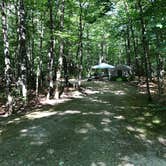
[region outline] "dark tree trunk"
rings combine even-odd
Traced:
[[[140,71],[139,64],[139,60],[137,59],[139,59],[137,51],[137,47],[136,42],[134,31],[132,23],[131,22],[131,27],[130,25],[132,40],[133,44],[134,56],[135,67],[135,71],[136,75],[140,77]]]
[[[39,86],[42,87],[42,75],[41,77],[42,73],[42,56],[43,42],[43,32],[44,34],[43,29],[43,20],[42,22],[43,18],[41,13],[40,23],[41,21],[40,30],[40,36],[39,49],[40,51],[37,58],[37,64],[36,79],[36,98],[38,98],[39,90]]]
[[[149,41],[147,40],[146,39],[147,43],[147,61],[148,65],[149,77],[150,81],[152,81],[152,71],[153,73],[152,69],[150,55],[150,47],[149,49],[150,45],[149,47]]]
[[[34,38],[35,32],[35,24],[34,20],[35,20],[34,16],[34,12],[35,11],[31,10],[31,18],[32,32],[33,36],[32,34],[29,41],[29,58],[28,65],[28,69],[27,73],[28,71],[27,78],[28,76],[27,84],[30,88],[34,88],[35,82],[35,73],[34,68],[35,52],[35,36]],[[34,8],[34,4],[32,7]]]
[[[90,55],[90,50],[89,37],[89,29],[88,28],[90,27],[87,27],[86,36],[87,44],[86,48],[87,47],[86,51],[87,49],[86,56],[87,60],[87,64],[86,68],[88,72],[88,77],[90,77],[91,67],[92,63],[92,59]]]
[[[149,80],[149,75],[148,60],[148,54],[147,50],[148,50],[146,35],[145,32],[146,34],[145,27],[145,22],[144,24],[145,20],[144,22],[143,11],[141,1],[142,0],[138,0],[138,4],[140,15],[141,28],[142,34],[142,44],[144,56],[145,71],[146,77],[146,84],[147,88],[148,100],[151,101],[152,99],[150,91]]]
[[[53,10],[52,5],[53,7],[53,2],[52,0],[48,0],[49,6],[50,23],[50,48],[48,56],[49,60],[48,67],[48,73],[49,71],[48,80],[49,85],[48,88],[47,99],[51,99],[50,98],[52,94],[53,88],[53,71],[54,55],[54,33],[53,35],[54,31],[54,27],[53,16]]]
[[[129,24],[131,23],[128,23],[127,26],[127,65],[129,65],[130,67],[131,63],[131,48],[130,35],[130,31]]]
[[[63,62],[64,74],[65,84],[66,88],[69,84],[69,81],[68,78],[69,80],[68,75],[68,65],[66,56],[69,55],[67,54],[65,57],[64,55]]]
[[[78,70],[78,75],[77,73],[78,77],[78,86],[81,86],[81,81],[83,73],[83,40],[82,42],[83,38],[83,19],[82,21],[83,17],[83,9],[82,2],[83,1],[79,0],[79,10],[80,8],[79,17],[79,34],[78,38],[79,37],[78,41],[77,56],[77,60],[78,66],[77,64],[78,68],[77,66]]]
[[[6,105],[7,113],[10,114],[12,113],[13,109],[13,97],[11,93],[11,85],[12,81],[11,68],[10,58],[9,47],[8,35],[7,22],[6,7],[6,3],[2,0],[1,6],[2,20],[2,29],[3,35],[4,51],[5,67],[5,71],[4,75],[5,73],[6,89],[6,93],[7,101]]]
[[[16,32],[16,44],[14,53],[14,57],[15,61],[14,60],[14,65],[15,71],[14,69],[14,74],[16,81],[20,76],[20,62],[19,58],[20,60],[19,55],[19,33],[17,33],[19,30],[19,17],[18,15],[19,11],[18,13],[19,8],[19,4],[18,0],[16,0],[15,10],[16,22],[16,27],[17,25]]]
[[[162,59],[159,51],[156,53],[157,68],[157,76],[158,90],[158,95],[160,96],[163,92],[163,87],[162,89],[163,85],[163,76],[161,70],[162,72]],[[158,50],[159,50],[160,46],[160,42],[158,33],[156,31],[156,43]]]
[[[22,91],[23,101],[24,99],[24,104],[27,104],[27,57],[26,40],[26,34],[25,19],[25,15],[24,0],[19,0],[19,8],[18,12],[19,22],[19,50],[20,66],[20,82]]]
[[[129,15],[129,7],[127,1],[124,1],[125,8],[126,10],[126,14],[128,17],[128,21],[126,25],[126,47],[127,61],[127,65],[129,65],[130,67],[131,63],[131,46],[130,35],[130,31],[131,19]]]

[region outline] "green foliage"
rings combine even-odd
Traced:
[[[137,1],[129,0],[79,0],[65,0],[64,23],[63,32],[60,27],[60,16],[61,18],[60,5],[61,1],[52,1],[54,30],[53,35],[55,40],[54,51],[54,73],[57,69],[58,60],[59,54],[60,40],[63,40],[64,44],[64,55],[66,59],[68,68],[68,73],[71,77],[78,72],[78,61],[77,53],[79,42],[79,19],[81,10],[80,3],[82,7],[83,36],[82,40],[83,48],[83,72],[86,77],[92,65],[98,64],[101,54],[104,60],[113,65],[127,62],[128,51],[126,45],[128,34],[130,39],[130,46],[131,64],[135,69],[135,53],[133,40],[135,41],[137,56],[140,66],[144,64],[142,61],[143,54],[141,42],[141,36],[140,13],[139,13]],[[38,58],[41,58],[42,76],[45,82],[48,71],[48,55],[50,44],[50,20],[48,0],[42,0],[38,1],[30,0],[25,1],[26,23],[26,44],[28,57],[27,64],[30,75],[35,77],[38,64]],[[165,58],[166,47],[165,44],[165,20],[166,20],[164,4],[165,0],[152,1],[142,0],[141,2],[143,9],[143,17],[145,21],[146,34],[145,34],[149,44],[150,60],[154,69],[156,70],[156,55],[160,54],[163,59]],[[13,70],[15,79],[18,79],[18,58],[18,45],[19,41],[18,36],[18,12],[16,0],[6,2],[8,6],[7,10],[9,46],[10,50]],[[0,75],[3,75],[4,71],[3,43],[0,39]],[[1,18],[0,21],[0,37],[2,40],[2,33]],[[134,34],[134,39],[133,39],[131,28],[132,27]],[[42,48],[40,48],[41,40],[42,42]]]

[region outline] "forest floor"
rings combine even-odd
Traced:
[[[136,88],[125,83],[119,82],[88,82],[86,85],[86,89],[84,94],[79,94],[74,98],[67,100],[62,103],[56,104],[52,102],[39,108],[35,108],[25,114],[19,115],[14,115],[4,118],[0,118],[0,166],[85,166],[162,166],[166,165],[166,112],[165,108],[153,103],[148,103],[145,94],[140,93]]]

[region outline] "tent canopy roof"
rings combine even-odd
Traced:
[[[127,65],[117,65],[115,68],[115,70],[126,70],[130,71],[131,69],[131,67]]]
[[[92,69],[111,69],[115,68],[115,67],[106,63],[101,63],[98,65],[92,66]]]

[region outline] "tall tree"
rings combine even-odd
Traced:
[[[78,29],[79,33],[78,38],[78,45],[77,52],[78,68],[77,66],[78,70],[78,83],[79,87],[81,85],[81,81],[83,72],[83,63],[82,65],[83,61],[83,29],[84,31],[83,22],[83,8],[84,2],[83,4],[82,0],[79,0],[79,25]]]
[[[60,46],[59,54],[58,63],[57,71],[56,76],[56,84],[55,97],[56,99],[60,98],[61,93],[63,92],[63,88],[61,84],[62,73],[64,71],[61,71],[65,68],[63,67],[64,57],[65,59],[64,54],[64,42],[63,38],[64,24],[65,5],[65,1],[63,0],[61,1],[60,10],[60,29],[61,35],[59,40]],[[61,91],[60,89],[61,87]]]
[[[3,39],[4,47],[4,52],[5,68],[5,73],[6,89],[6,93],[7,101],[6,105],[7,111],[10,115],[11,114],[13,110],[13,97],[11,93],[12,92],[11,89],[12,78],[11,67],[10,55],[9,48],[8,31],[7,15],[6,14],[7,6],[5,0],[2,0],[1,4],[0,8],[1,6],[2,22]]]
[[[149,74],[148,59],[148,45],[146,35],[145,22],[143,14],[142,1],[140,0],[138,0],[138,6],[140,14],[141,31],[142,33],[142,44],[144,56],[145,71],[146,77],[146,83],[147,89],[148,99],[151,100],[152,100],[150,89],[149,82]]]
[[[26,18],[25,7],[24,0],[19,0],[19,8],[18,12],[19,22],[19,51],[20,69],[20,73],[21,71],[19,79],[21,87],[22,93],[24,104],[27,104],[27,55],[26,38]]]
[[[48,0],[49,13],[50,25],[49,24],[50,30],[50,46],[48,56],[49,59],[47,60],[49,61],[48,64],[48,74],[49,72],[48,78],[49,84],[48,88],[47,99],[50,99],[51,94],[53,90],[53,71],[54,55],[54,46],[55,42],[54,35],[54,27],[53,12],[53,2],[52,0]]]

